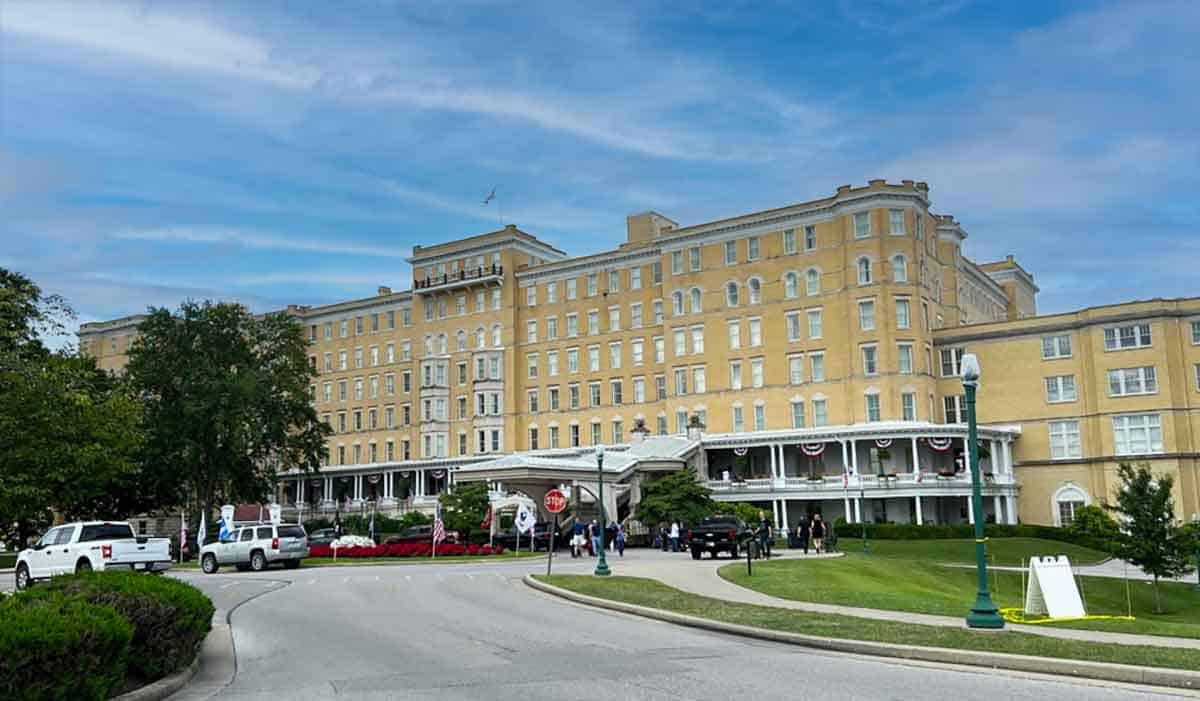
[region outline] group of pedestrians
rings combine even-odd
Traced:
[[[612,546],[622,558],[625,550],[626,538],[624,525],[613,521],[606,529],[601,529],[597,521],[593,520],[586,524],[576,520],[574,525],[572,537],[570,541],[571,553],[573,558],[583,557],[586,551],[587,557],[595,557],[602,546],[601,539],[603,539],[603,547]]]
[[[659,525],[654,541],[654,546],[661,549],[664,552],[681,552],[680,539],[680,535],[681,531],[679,522],[676,519],[669,524],[663,523]]]
[[[792,539],[790,545],[795,548],[802,549],[804,553],[808,554],[810,547],[818,554],[825,552],[827,545],[826,541],[829,529],[819,514],[813,514],[809,519],[801,521],[795,528],[794,532],[789,534]]]

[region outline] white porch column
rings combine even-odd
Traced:
[[[778,531],[780,527],[780,507],[779,500],[772,500],[773,514],[773,518],[775,530]]]
[[[331,477],[324,478],[323,493],[323,501],[334,501],[333,486],[333,478]]]
[[[1016,499],[1012,495],[1005,498],[1007,502],[1006,517],[1007,515],[1009,525],[1016,525],[1018,522],[1016,507]]]
[[[768,446],[770,451],[770,463],[772,478],[776,480],[779,476],[778,466],[776,453],[774,445],[769,444]]]
[[[857,452],[856,447],[856,441],[852,439],[849,441],[850,447],[851,463],[854,475],[861,480],[859,476]]]
[[[996,494],[993,498],[993,504],[995,517],[994,520],[996,524],[1001,524],[1005,523],[1003,516],[1002,501],[1002,497]]]
[[[922,498],[921,496],[915,496],[915,518],[917,526],[923,525]]]
[[[778,450],[779,457],[778,458],[779,473],[778,475],[780,479],[786,478],[786,465],[784,455],[784,448],[783,444],[779,444],[774,447]]]
[[[862,523],[862,499],[856,497],[853,501],[854,505],[855,523]]]
[[[990,456],[989,460],[992,472],[998,476],[1004,474],[1004,470],[1003,457],[1000,446],[1000,442],[996,440],[989,441],[989,448]]]
[[[851,511],[850,500],[847,494],[844,498],[844,512],[847,522],[853,523],[853,515]]]
[[[918,438],[914,436],[912,439],[912,473],[915,475],[919,474],[920,470],[919,461]]]
[[[1005,471],[1007,475],[1012,476],[1014,473],[1013,466],[1012,445],[1012,441],[1003,441],[1002,443],[1004,458]]]
[[[354,501],[361,501],[363,498],[363,475],[357,473],[354,477],[353,487],[354,485]]]
[[[974,525],[975,521],[975,515],[973,509],[972,510],[971,496],[967,496],[966,499],[969,524]]]
[[[848,473],[850,468],[850,464],[849,459],[847,442],[843,439],[841,442],[843,458],[843,472]]]
[[[780,500],[782,516],[782,524],[784,528],[788,528],[790,524],[787,511],[787,498]]]
[[[304,503],[304,496],[305,478],[302,477],[297,480],[297,484],[296,503],[300,504]]]

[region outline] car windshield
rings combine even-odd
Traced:
[[[304,538],[306,535],[302,527],[293,525],[291,526],[279,526],[277,530],[279,538]]]
[[[107,540],[130,539],[135,537],[129,524],[123,523],[106,523],[102,524],[84,525],[79,540],[81,542],[88,542],[102,540]]]

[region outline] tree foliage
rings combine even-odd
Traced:
[[[654,480],[644,482],[641,487],[642,496],[638,507],[638,519],[647,526],[676,520],[686,524],[693,524],[714,512],[716,505],[710,496],[710,490],[703,484],[697,481],[695,472],[690,467]]]
[[[14,531],[18,541],[49,523],[53,509],[67,518],[115,518],[140,506],[138,457],[142,442],[140,406],[121,382],[98,370],[93,359],[78,355],[72,348],[52,353],[41,341],[41,334],[61,332],[63,322],[73,314],[60,297],[43,295],[37,285],[20,274],[0,269],[0,466],[0,513],[5,517],[0,529]]]
[[[486,483],[476,482],[474,483],[456,484],[451,491],[440,495],[439,500],[442,506],[443,521],[447,530],[458,531],[464,540],[474,531],[480,530],[480,524],[486,516],[489,505],[489,497]]]
[[[1087,542],[1103,544],[1105,550],[1111,553],[1117,540],[1120,536],[1120,530],[1118,524],[1103,508],[1093,505],[1087,505],[1076,510],[1067,531],[1081,542]]]
[[[316,371],[308,362],[302,329],[295,319],[283,313],[255,317],[239,304],[187,301],[175,315],[163,308],[152,309],[140,327],[127,367],[128,380],[145,403],[146,463],[156,468],[150,477],[159,493],[194,497],[203,510],[214,504],[261,500],[269,494],[279,472],[294,469],[317,471],[329,430],[318,418],[309,400],[309,388]]]
[[[1158,586],[1160,578],[1174,578],[1189,573],[1193,568],[1190,558],[1195,547],[1189,532],[1175,525],[1172,493],[1173,479],[1170,475],[1153,476],[1148,466],[1141,465],[1136,468],[1125,462],[1119,466],[1118,475],[1122,483],[1114,508],[1122,519],[1124,530],[1116,540],[1113,554],[1138,566],[1153,577],[1156,613],[1162,613]]]

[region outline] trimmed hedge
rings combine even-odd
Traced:
[[[179,580],[130,572],[99,572],[76,576],[54,578],[47,586],[34,588],[28,594],[49,596],[60,593],[92,603],[112,607],[129,621],[133,628],[128,670],[141,681],[151,682],[186,667],[193,661],[200,645],[210,630],[214,608],[208,597],[194,587]]]
[[[133,627],[124,617],[110,606],[98,606],[54,590],[35,597],[24,595],[9,597],[0,604],[0,698],[13,701],[74,700],[106,699],[120,692],[124,683]]]
[[[415,557],[430,557],[433,552],[432,544],[428,542],[407,543],[369,547],[354,546],[337,548],[337,558]],[[487,545],[470,544],[466,545],[458,544],[440,543],[437,549],[437,554],[443,556],[486,556],[503,554],[506,550],[501,546],[491,547]],[[334,556],[333,548],[329,546],[313,546],[308,549],[310,557],[330,558]]]
[[[869,538],[879,540],[965,539],[974,537],[974,526],[969,524],[930,524],[918,525],[909,523],[895,524],[891,523],[881,524],[867,523],[866,530]],[[991,538],[1009,537],[1034,538],[1065,542],[1109,553],[1109,545],[1104,540],[1078,534],[1068,529],[1048,526],[1028,525],[985,524],[985,534]],[[863,523],[848,523],[839,517],[834,525],[839,538],[857,538],[863,535]]]

